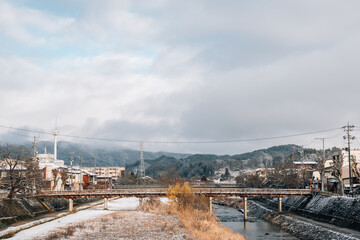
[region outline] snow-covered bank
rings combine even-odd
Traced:
[[[8,225],[21,220],[29,219],[49,213],[55,211],[64,210],[68,208],[68,199],[43,199],[32,197],[27,198],[7,199],[0,199],[0,229],[6,228]],[[74,205],[92,202],[98,200],[98,198],[79,198],[74,200]]]
[[[108,240],[127,239],[148,240],[152,239],[161,240],[177,240],[188,239],[187,235],[181,227],[179,227],[177,216],[171,215],[157,214],[138,211],[115,211],[115,212],[95,219],[78,222],[75,224],[52,231],[37,240],[56,240],[64,239],[68,240],[83,239],[104,239]]]
[[[280,213],[276,211],[273,211],[259,203],[253,201],[249,201],[249,215],[254,215],[262,218],[283,230],[288,232],[297,237],[301,239],[316,240],[326,240],[330,239],[335,240],[356,240],[360,239],[360,232],[354,231],[349,229],[337,227],[330,224],[322,223],[287,213]]]
[[[301,239],[314,240],[327,240],[331,239],[338,240],[351,240],[360,239],[360,232],[345,228],[340,227],[327,223],[320,222],[296,215],[288,212],[282,213],[278,213],[276,209],[277,205],[276,201],[271,199],[265,200],[263,198],[262,203],[255,201],[248,201],[248,215],[262,218],[283,230]],[[320,204],[316,208],[309,205],[308,209],[324,209],[324,202],[320,201],[320,197],[312,199],[291,199],[286,202],[288,203],[292,201],[293,203],[286,206],[286,210],[296,210],[306,208],[310,201],[313,205],[317,200]],[[242,208],[242,203],[238,202],[242,200],[230,199],[226,200],[222,199],[216,201],[224,205],[231,206],[238,208]],[[337,204],[333,207],[339,209],[336,211],[346,211],[342,208],[339,208]],[[327,199],[326,203],[330,204],[335,199]],[[270,203],[274,209],[269,208],[265,203]],[[348,216],[353,216],[359,213],[359,211]],[[349,198],[347,203],[355,201]],[[328,206],[327,211],[331,211],[332,208]],[[349,207],[348,205],[344,203],[345,207]],[[350,207],[349,209],[355,209]]]
[[[11,239],[17,239],[21,240],[32,239],[37,239],[50,231],[53,231],[59,228],[67,226],[74,223],[86,220],[94,219],[104,215],[109,214],[118,210],[134,210],[138,205],[138,199],[134,198],[121,198],[109,202],[108,209],[110,210],[103,210],[103,205],[98,205],[91,208],[68,215],[64,214],[58,218],[56,217],[52,219],[41,219],[38,223],[31,222],[28,226],[24,226],[29,229],[27,229],[17,233]],[[25,228],[23,226],[11,227],[5,230],[7,232],[17,231],[21,228]],[[0,232],[4,235],[5,231]]]
[[[343,196],[337,196],[331,197],[318,194],[318,195],[308,198],[299,197],[287,198],[283,198],[283,210],[292,212],[304,217],[323,222],[332,224],[337,226],[344,227],[356,230],[360,229],[360,198],[354,198]],[[278,199],[263,198],[258,200],[267,206],[277,211],[278,205]]]

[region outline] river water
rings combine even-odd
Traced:
[[[255,240],[259,239],[264,240],[291,240],[296,238],[268,223],[261,219],[250,217],[248,215],[248,221],[244,223],[243,217],[243,213],[234,208],[213,204],[214,213],[219,219],[222,223],[222,225],[234,231],[234,232],[242,234],[248,240]]]

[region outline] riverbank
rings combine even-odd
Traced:
[[[0,199],[0,230],[5,228],[14,223],[24,220],[29,219],[33,219],[40,216],[53,212],[64,210],[68,208],[68,199],[43,199],[32,197],[34,198],[3,199]],[[98,198],[80,198],[74,200],[74,205],[77,206],[81,204],[88,203],[99,200]]]
[[[328,196],[319,194],[311,197],[302,197],[284,198],[282,202],[283,210],[314,220],[338,226],[355,230],[360,229],[360,198],[356,198],[343,196]],[[258,198],[257,201],[262,202],[266,206],[276,211],[278,207],[278,200],[271,198]]]
[[[84,210],[69,214],[53,220],[29,228],[13,235],[10,240],[50,239],[117,239],[121,238],[128,239],[187,239],[187,235],[182,230],[177,221],[176,216],[170,216],[159,214],[147,213],[134,211],[138,206],[139,201],[135,198],[122,198],[118,199],[112,199],[109,203],[108,210],[104,210],[102,204]]]
[[[262,218],[283,230],[301,239],[312,239],[316,240],[327,239],[347,239],[351,240],[360,239],[360,233],[351,229],[335,226],[331,224],[308,219],[297,215],[291,212],[286,212],[280,213],[265,204],[267,202],[276,203],[271,199],[267,200],[269,201],[263,200],[261,202],[255,201],[249,201],[248,214],[251,216]],[[238,209],[242,210],[242,199],[217,199],[216,201],[220,204],[232,206]],[[303,199],[297,209],[306,207],[308,203],[313,202],[309,199],[305,200]],[[293,209],[293,212],[296,208],[288,204],[287,206],[287,210]],[[330,203],[332,201],[326,200],[320,204],[324,207],[324,202]],[[311,209],[312,204],[307,207]],[[327,207],[331,209],[328,205]],[[319,198],[317,198],[318,202]]]

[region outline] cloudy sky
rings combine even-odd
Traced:
[[[216,1],[212,0],[182,1],[153,0],[149,1],[98,0],[0,0],[0,125],[21,128],[36,129],[48,132],[54,130],[55,118],[62,134],[108,138],[153,141],[211,141],[268,137],[309,132],[340,127],[349,122],[360,127],[360,66],[360,26],[359,1],[262,0],[246,1]],[[215,144],[146,144],[145,149],[182,152],[237,153],[285,143],[294,143],[311,147],[321,147],[315,137],[330,137],[327,141],[328,145],[343,146],[342,130],[306,136],[273,140]],[[6,141],[15,136],[9,129],[0,128],[1,140]],[[121,146],[137,148],[138,144],[120,143]],[[43,140],[49,140],[52,136],[38,136]]]

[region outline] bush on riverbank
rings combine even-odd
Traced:
[[[143,210],[152,212],[170,214],[176,214],[179,218],[179,223],[189,234],[192,239],[207,240],[228,240],[233,239],[246,240],[242,235],[233,233],[231,230],[220,225],[217,218],[208,210],[209,200],[205,198],[196,196],[192,188],[185,183],[184,185],[177,184],[174,186],[170,186],[168,190],[167,195],[170,201],[170,204],[163,204],[158,200],[151,199],[143,204]]]

